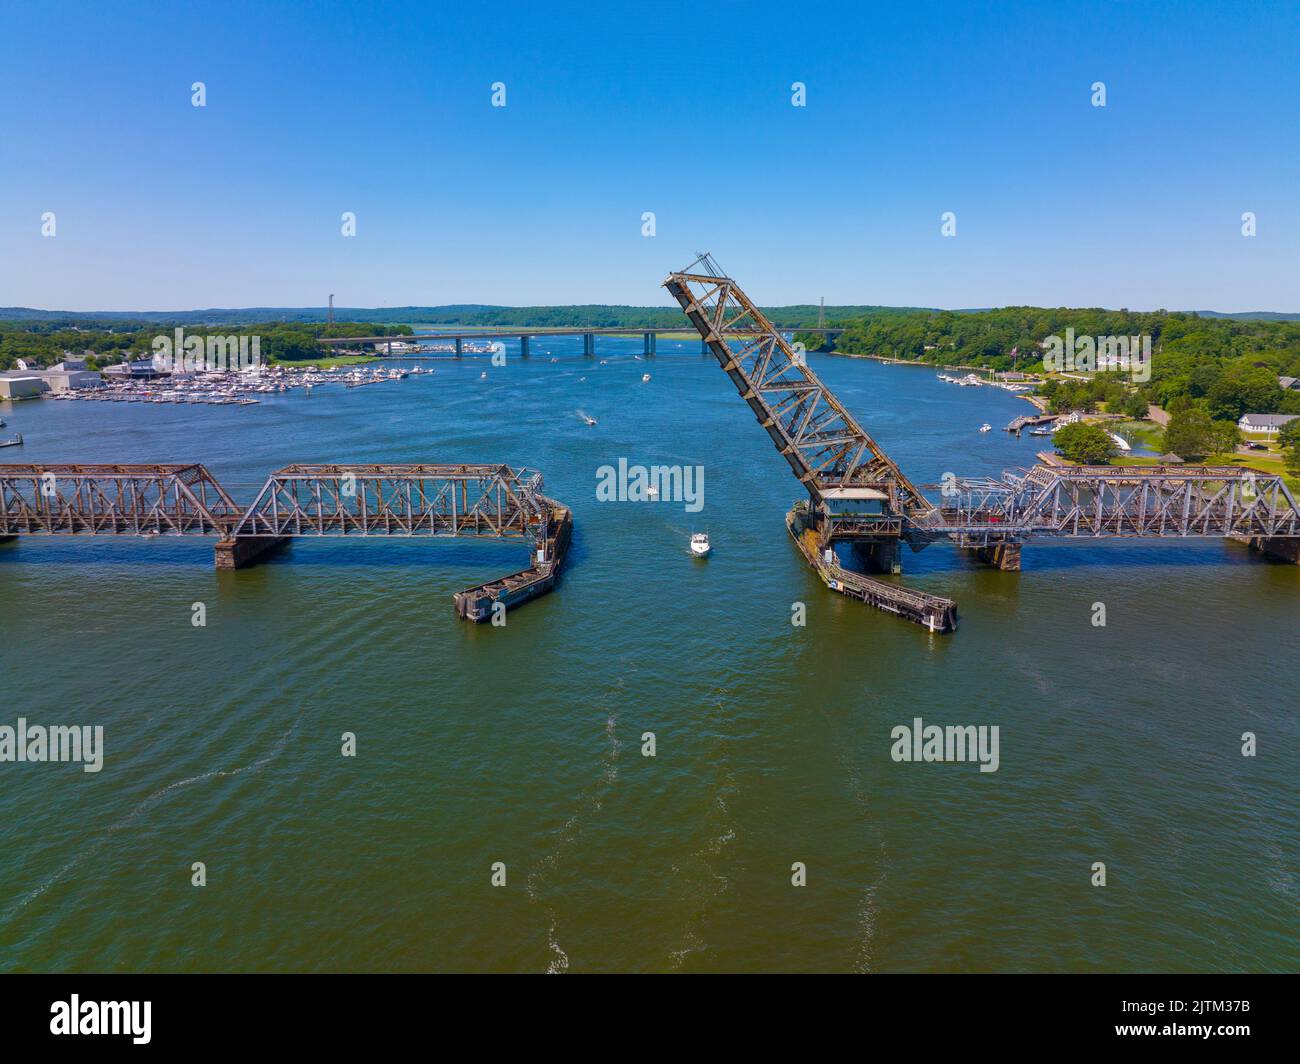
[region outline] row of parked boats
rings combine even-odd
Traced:
[[[417,368],[409,370],[381,367],[332,368],[321,370],[311,367],[297,369],[275,366],[248,372],[214,372],[156,377],[147,380],[112,382],[97,387],[50,394],[48,398],[69,401],[88,401],[140,403],[222,405],[254,405],[260,402],[259,396],[271,396],[300,389],[309,395],[314,387],[339,383],[350,388],[405,379],[410,375],[433,374],[436,370]]]
[[[944,373],[937,374],[937,379],[964,387],[981,386],[997,387],[1012,393],[1021,393],[1032,391],[1032,385],[1018,384],[1009,382],[985,379],[972,372],[962,376],[956,376]]]

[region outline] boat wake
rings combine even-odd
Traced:
[[[191,785],[214,779],[228,778],[254,772],[279,757],[302,723],[306,712],[304,706],[288,730],[278,739],[267,753],[253,762],[233,769],[219,769],[172,782],[143,799],[124,817],[109,827],[101,837],[78,850],[75,856],[46,881],[19,900],[0,917],[0,924],[7,923],[34,901],[67,876],[87,859],[99,851],[120,832],[128,828],[147,811],[176,791]]]
[[[879,842],[879,871],[873,881],[867,884],[857,914],[859,936],[856,944],[855,970],[861,974],[868,974],[873,970],[874,950],[874,941],[878,917],[877,894],[886,881],[889,862],[883,838]],[[863,809],[863,823],[874,823],[874,809],[864,783],[860,766],[850,744],[843,744],[839,759],[854,801]]]
[[[696,908],[682,932],[680,945],[669,951],[669,969],[680,970],[691,954],[705,952],[710,948],[703,934],[712,901],[730,891],[730,879],[716,867],[727,846],[737,838],[736,826],[726,799],[738,790],[729,757],[731,738],[726,732],[728,722],[723,694],[724,686],[719,684],[703,703],[708,709],[707,723],[712,733],[718,736],[710,761],[714,765],[717,785],[707,820],[710,825],[709,838],[690,858],[690,868],[672,865],[673,874],[690,876],[688,892],[696,898]]]
[[[555,871],[563,854],[574,845],[584,832],[584,814],[598,815],[603,809],[605,797],[618,780],[618,764],[623,744],[616,732],[618,718],[616,711],[610,711],[604,729],[607,742],[602,770],[598,778],[582,794],[579,811],[568,818],[552,852],[541,858],[527,876],[526,892],[530,901],[543,907],[547,924],[547,944],[551,954],[545,974],[562,974],[569,969],[569,955],[558,943],[557,933],[559,918],[558,908],[545,897],[548,876]],[[625,683],[625,677],[619,678],[612,701],[618,705]],[[635,673],[636,667],[631,665],[628,672]]]

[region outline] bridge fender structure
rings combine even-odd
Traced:
[[[1239,542],[1243,542],[1254,552],[1262,553],[1272,558],[1298,565],[1300,565],[1300,537],[1257,537],[1236,537]]]
[[[214,552],[216,570],[229,571],[247,568],[263,560],[289,542],[289,537],[263,536],[242,536],[235,538],[226,538],[217,542]]]
[[[480,623],[494,619],[494,610],[498,604],[506,610],[515,608],[552,590],[558,581],[571,539],[573,522],[570,508],[539,494],[538,499],[548,510],[547,531],[534,556],[536,560],[529,569],[455,593],[453,599],[456,615],[462,619]]]

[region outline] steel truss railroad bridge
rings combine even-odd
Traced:
[[[535,559],[528,569],[455,594],[456,612],[471,620],[485,620],[551,589],[566,555],[573,522],[569,509],[544,495],[541,474],[504,465],[400,464],[332,465],[289,465],[271,474],[250,506],[241,507],[201,463],[132,465],[40,464],[0,465],[0,541],[20,536],[103,535],[217,537],[215,556],[217,569],[245,568],[295,537],[477,538],[527,541]]]
[[[872,568],[899,573],[902,542],[917,550],[941,539],[972,550],[1003,569],[1020,569],[1021,544],[1031,538],[1069,539],[1125,537],[1173,539],[1234,538],[1293,561],[1300,560],[1300,509],[1281,476],[1232,467],[1081,467],[1040,465],[992,479],[955,479],[940,487],[941,501],[933,502],[915,486],[809,368],[802,353],[784,337],[706,252],[664,282],[808,494],[787,517],[787,525],[801,552],[831,588],[942,632],[956,627],[956,603],[840,567],[834,545],[850,541],[863,549]]]
[[[1281,477],[1247,469],[1185,466],[1127,468],[1042,465],[989,479],[950,480],[935,503],[907,477],[808,367],[805,358],[706,254],[664,282],[808,494],[787,514],[787,526],[802,554],[831,588],[941,632],[956,628],[955,602],[840,566],[834,547],[847,541],[861,548],[872,568],[899,573],[902,543],[916,551],[942,539],[1005,569],[1019,569],[1021,545],[1029,539],[1075,540],[1120,537],[1171,539],[1234,538],[1293,561],[1300,560],[1300,509]],[[217,568],[243,568],[295,537],[464,537],[524,540],[536,551],[531,568],[456,594],[456,609],[462,617],[482,621],[552,588],[563,562],[573,526],[569,509],[542,494],[541,475],[503,465],[290,465],[271,474],[251,505],[240,507],[201,464],[133,465],[0,465],[0,541],[28,535],[215,536]]]

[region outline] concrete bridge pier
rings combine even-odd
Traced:
[[[0,535],[0,544],[7,543],[7,542],[16,541],[18,537],[15,535]]]
[[[237,538],[220,540],[215,547],[215,568],[221,571],[243,569],[255,564],[288,543],[288,538],[271,536],[259,537],[242,536]]]
[[[1245,543],[1251,551],[1261,553],[1275,559],[1294,564],[1300,565],[1300,537],[1232,537],[1238,541]]]
[[[657,334],[653,332],[644,332],[644,355],[647,357],[653,357],[656,353]]]
[[[521,358],[528,358],[530,353],[529,344],[530,337],[527,335],[522,335],[520,338]]]
[[[585,357],[595,357],[595,333],[582,333],[583,341],[583,353]]]
[[[987,546],[970,548],[978,560],[1004,571],[1021,571],[1021,551],[1022,545],[1018,543],[1000,543]]]
[[[463,339],[460,337],[456,337],[454,342],[455,350],[455,356],[459,358],[463,356]]]
[[[868,571],[895,575],[902,574],[901,551],[900,541],[894,538],[854,544],[859,556]]]

